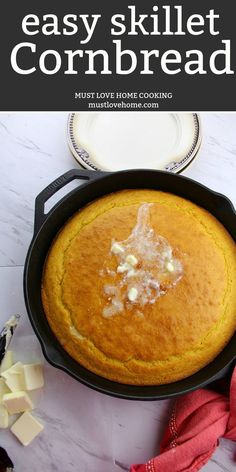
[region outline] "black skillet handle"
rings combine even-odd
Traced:
[[[65,186],[70,182],[76,179],[86,181],[90,181],[98,178],[102,176],[108,174],[105,172],[88,170],[72,169],[59,177],[50,184],[36,197],[35,204],[34,234],[36,234],[39,230],[45,220],[47,216],[44,211],[44,207],[47,200],[51,197],[59,190]]]

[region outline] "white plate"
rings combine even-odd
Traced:
[[[88,169],[111,171],[116,171],[126,169],[145,168],[181,172],[196,155],[199,150],[201,142],[201,134],[199,116],[193,113],[137,113],[133,112],[125,113],[104,112],[102,113],[73,113],[69,115],[68,128],[68,139],[70,148],[77,161],[84,167]]]

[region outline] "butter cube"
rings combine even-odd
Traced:
[[[169,261],[168,263],[167,261],[166,267],[169,272],[173,272],[175,268],[174,267],[173,263]]]
[[[3,396],[3,404],[6,408],[9,414],[15,414],[29,410],[33,410],[33,404],[30,398],[26,392],[20,391],[18,392],[11,393],[5,394]]]
[[[9,369],[13,364],[13,355],[12,351],[7,351],[1,363],[0,368],[0,373],[1,373]]]
[[[3,395],[10,392],[8,388],[5,383],[5,380],[2,378],[0,378],[0,403],[2,403]]]
[[[117,273],[123,273],[129,271],[131,267],[130,264],[129,264],[125,262],[125,263],[120,264],[117,268]]]
[[[2,429],[8,428],[8,414],[7,410],[5,406],[1,404],[0,407],[0,428],[4,428]]]
[[[9,369],[6,370],[1,372],[1,376],[5,378],[6,378],[7,375],[12,373],[17,374],[23,373],[22,372],[22,368],[23,364],[20,362],[16,362],[16,363],[12,365]]]
[[[138,295],[138,291],[135,287],[131,287],[128,292],[128,299],[132,302],[133,302],[137,299]]]
[[[138,260],[133,254],[129,254],[126,258],[126,262],[132,266],[136,266],[138,264]]]
[[[116,254],[120,254],[124,253],[124,248],[118,243],[114,242],[112,245],[111,250],[112,253]]]
[[[25,446],[29,445],[33,440],[44,428],[42,424],[28,412],[25,412],[13,425],[11,428],[12,433],[16,436],[21,443]]]
[[[23,371],[23,364],[20,362],[18,362],[12,366],[7,370],[1,373],[1,375],[5,380],[6,385],[7,385],[12,392],[14,392],[21,391],[25,389],[25,385]]]
[[[26,390],[30,391],[36,389],[43,387],[44,383],[43,373],[42,369],[42,365],[39,363],[35,363],[37,364],[31,364],[23,365],[23,370],[25,386]]]

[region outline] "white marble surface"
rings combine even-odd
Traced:
[[[87,388],[60,371],[55,369],[43,359],[46,379],[45,387],[36,399],[37,407],[35,414],[44,422],[45,430],[27,449],[20,445],[9,431],[0,431],[0,444],[7,449],[14,462],[17,472],[45,471],[82,472],[112,472],[127,471],[130,464],[143,462],[157,453],[163,428],[166,423],[171,402],[134,402],[107,397]],[[27,361],[42,358],[40,347],[28,321],[24,304],[22,288],[22,274],[25,257],[32,235],[35,197],[44,187],[62,173],[77,166],[67,147],[66,134],[66,125],[67,115],[63,113],[31,114],[0,114],[0,176],[1,182],[0,197],[0,219],[1,223],[0,246],[0,316],[1,324],[13,313],[18,312],[22,314],[22,321],[13,342],[12,347],[20,359]],[[184,174],[201,182],[212,188],[223,193],[236,203],[236,114],[202,114],[203,142],[199,156]],[[202,470],[206,472],[231,471],[235,470],[236,445],[229,441],[221,441],[218,449],[208,464]]]

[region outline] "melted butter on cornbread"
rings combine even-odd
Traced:
[[[131,309],[130,303],[143,308],[146,304],[154,304],[159,297],[164,295],[179,282],[183,274],[183,264],[173,254],[173,250],[166,238],[157,234],[151,226],[150,221],[150,211],[151,203],[144,203],[138,208],[137,222],[131,233],[127,239],[122,241],[112,241],[110,253],[110,258],[116,256],[117,268],[116,272],[109,269],[109,260],[105,262],[105,269],[102,270],[101,275],[108,274],[110,278],[110,283],[104,286],[104,292],[107,296],[107,304],[103,310],[103,316],[108,317],[116,315],[122,312],[125,305]],[[117,274],[121,275],[117,281]]]

